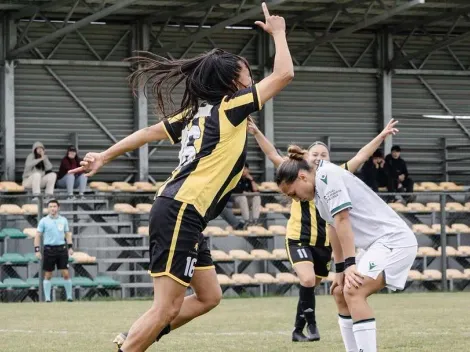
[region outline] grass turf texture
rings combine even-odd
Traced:
[[[332,296],[318,296],[317,301],[317,319],[321,335],[321,342],[295,343],[290,342],[296,304],[296,297],[225,299],[214,311],[163,337],[161,341],[151,347],[148,351],[186,351],[190,352],[265,351],[344,351]],[[117,333],[126,330],[150,305],[151,301],[95,301],[87,302],[40,304],[29,303],[0,305],[0,348],[1,352],[54,351],[80,352],[87,351],[116,351],[111,341]],[[373,296],[370,301],[377,318],[379,351],[467,351],[470,338],[469,312],[468,307],[469,293],[404,293],[400,294],[386,294]]]

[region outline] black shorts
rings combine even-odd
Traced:
[[[286,248],[288,255],[290,261],[293,266],[300,263],[305,262],[313,263],[314,267],[315,275],[322,278],[328,276],[330,270],[331,258],[332,250],[330,246],[322,247],[318,247],[309,245],[296,240],[287,239],[286,244]]]
[[[205,238],[202,233],[206,225],[205,221],[192,205],[180,202],[170,198],[161,197],[157,197],[151,209],[149,221],[150,243],[150,260],[149,271],[152,277],[167,276],[185,286],[189,286],[190,282],[195,270],[203,270],[215,268],[214,267],[209,248]]]
[[[53,272],[56,266],[60,270],[68,269],[68,259],[69,259],[67,246],[65,243],[64,245],[54,246],[50,246],[48,245],[44,246],[43,270],[47,272]]]

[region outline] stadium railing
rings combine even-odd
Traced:
[[[63,209],[63,214],[75,225],[84,222],[82,218],[87,217],[87,223],[74,227],[75,250],[93,254],[96,258],[87,263],[84,258],[73,264],[76,287],[89,287],[83,281],[89,278],[92,282],[101,275],[109,275],[121,282],[122,295],[136,295],[149,293],[152,286],[150,279],[145,280],[148,266],[148,215],[155,189],[137,189],[143,185],[131,185],[132,192],[126,185],[120,184],[105,191],[95,189],[85,201],[60,201],[71,209]],[[238,231],[224,225],[223,221],[218,219],[211,223],[204,232],[209,241],[219,280],[225,292],[231,290],[237,294],[284,294],[298,283],[298,279],[292,273],[284,247],[285,226],[289,211],[287,199],[279,194],[272,183],[265,183],[261,185],[262,209],[262,226],[255,226]],[[419,200],[406,204],[395,202],[390,204],[415,232],[420,246],[418,256],[410,274],[410,279],[407,288],[417,284],[431,290],[464,289],[470,280],[470,203],[466,203],[470,197],[470,193],[461,188],[457,191],[442,191],[454,188],[451,184],[422,183],[417,185],[418,192],[413,193]],[[25,207],[23,203],[28,203],[30,194],[0,193],[0,239],[2,260],[4,253],[10,253],[11,243],[27,239],[8,234],[8,229],[17,228],[20,233],[27,233],[26,228],[34,229],[45,207],[42,197],[35,209],[21,212]],[[32,250],[24,250],[16,254],[28,259],[28,272],[21,273],[21,264],[3,261],[0,280],[0,291],[21,290],[37,276],[30,268],[37,267],[38,263],[34,261]],[[20,210],[19,214],[6,213],[4,204],[16,204]],[[407,197],[411,194],[379,193],[386,199]],[[28,286],[28,291],[41,289],[40,274],[37,285]],[[326,294],[331,276],[322,284]],[[22,299],[35,296],[23,294]],[[83,296],[90,298],[92,294],[87,293]],[[96,294],[105,294],[95,290]]]

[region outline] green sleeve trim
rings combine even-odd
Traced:
[[[339,206],[338,206],[331,210],[331,213],[333,217],[336,213],[337,213],[347,208],[352,207],[352,203],[351,202],[347,202],[343,204]]]

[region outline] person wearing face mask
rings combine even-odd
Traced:
[[[286,248],[290,262],[300,281],[299,298],[292,337],[292,341],[297,342],[318,341],[320,337],[315,316],[315,287],[321,282],[322,278],[327,277],[330,269],[331,249],[329,237],[332,230],[320,216],[314,202],[309,200],[298,197],[293,199],[291,207],[290,218],[287,225]],[[365,162],[380,145],[388,135],[399,132],[395,127],[397,121],[391,120],[384,130],[368,144],[359,151],[355,157],[341,166],[345,169],[354,172]],[[253,122],[249,121],[248,130],[255,138],[262,150],[273,163],[277,169],[285,160],[276,150],[272,144],[261,132]],[[309,165],[315,165],[321,160],[330,160],[330,151],[324,143],[316,141],[305,152]],[[342,305],[344,300],[340,296],[336,304]],[[302,333],[307,324],[307,337]]]
[[[45,188],[45,195],[49,198],[53,196],[54,187],[56,180],[56,174],[52,170],[53,166],[48,157],[44,145],[40,142],[35,142],[32,148],[32,152],[27,156],[24,167],[23,176],[23,186],[28,189],[32,189],[33,196],[36,197],[41,194],[41,188]],[[32,199],[36,201],[36,198]]]
[[[376,333],[376,324],[373,312],[367,301],[368,297],[386,287],[392,290],[403,290],[407,280],[408,273],[417,255],[417,241],[415,235],[401,217],[364,183],[351,173],[323,159],[316,165],[310,165],[305,151],[297,146],[290,146],[288,150],[288,158],[277,168],[276,181],[282,193],[296,200],[301,199],[314,202],[321,219],[333,227],[329,234],[335,262],[336,272],[331,290],[338,307],[340,329],[346,351],[350,352],[364,351],[377,352]],[[365,251],[360,259],[356,259],[356,247]]]
[[[58,175],[57,187],[60,188],[67,189],[67,193],[70,200],[74,198],[73,192],[74,188],[79,188],[79,197],[83,199],[85,190],[87,183],[87,178],[83,173],[69,174],[68,171],[78,168],[80,165],[80,159],[77,152],[76,148],[73,146],[69,146],[65,155],[61,162]]]

